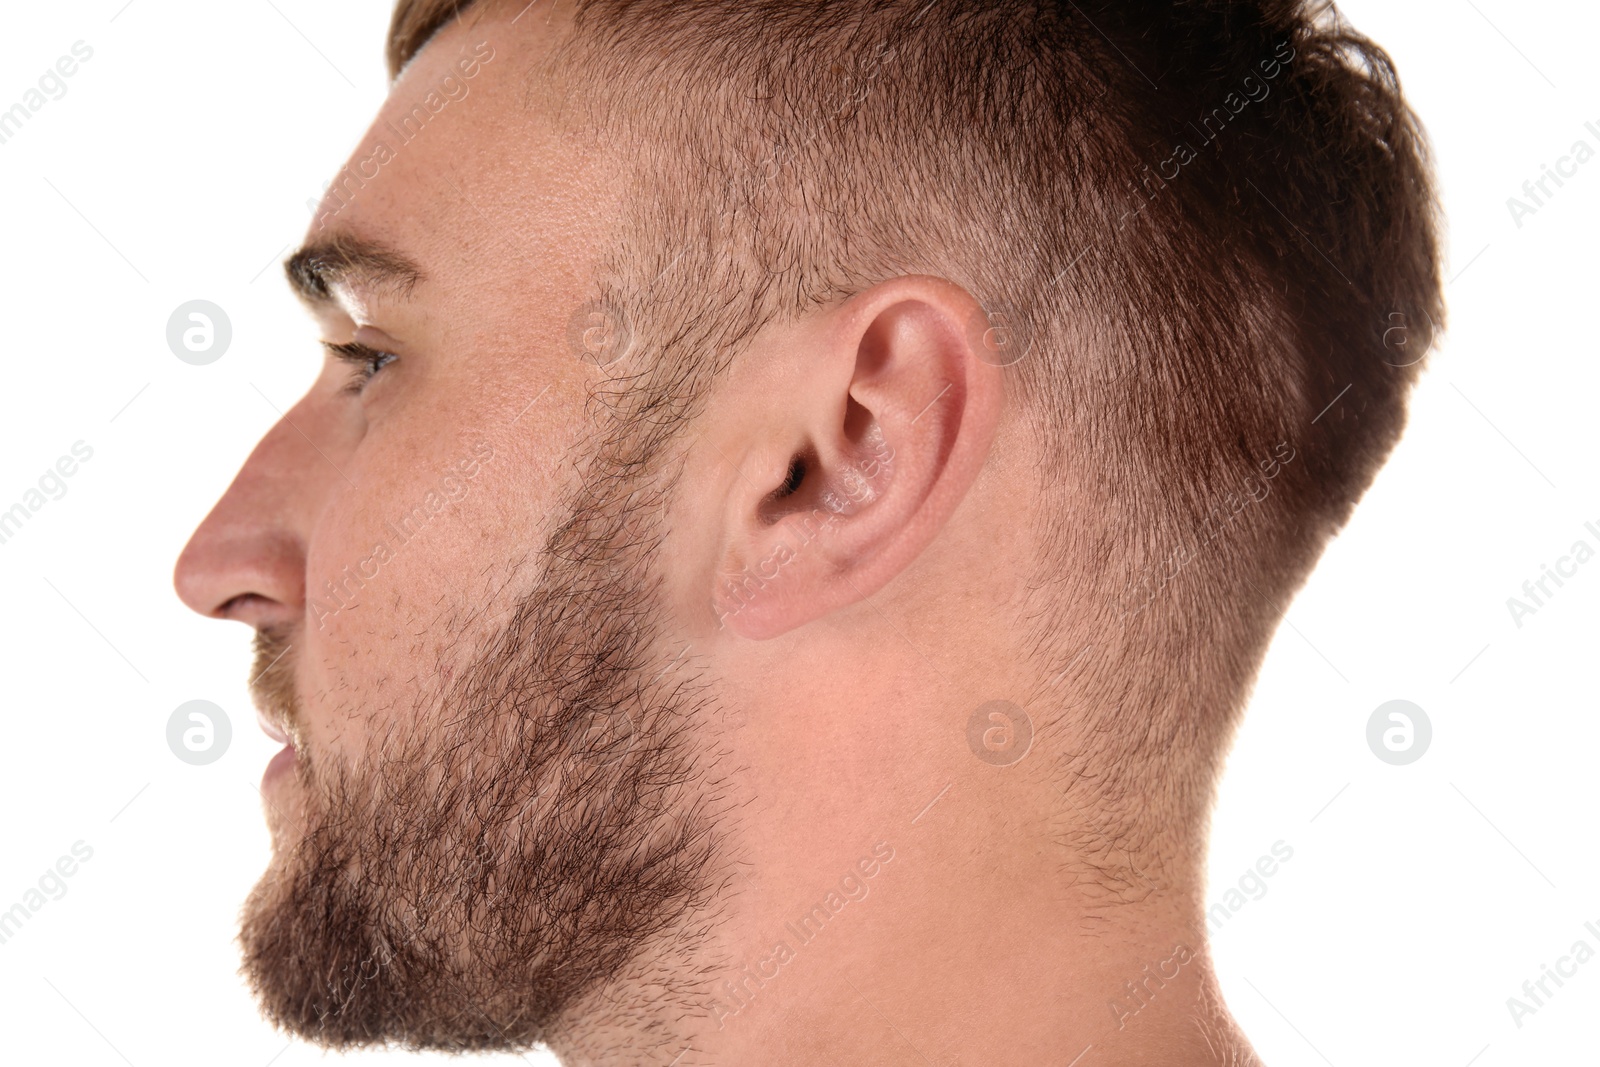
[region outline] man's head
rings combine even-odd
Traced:
[[[256,626],[258,703],[295,743],[265,785],[277,852],[244,917],[247,971],[275,1020],[331,1044],[395,1039],[450,1048],[551,1041],[571,1053],[708,1043],[757,1000],[725,977],[844,875],[872,890],[858,853],[901,855],[903,898],[878,933],[911,939],[952,904],[1016,919],[996,954],[1055,944],[1040,914],[1193,923],[1215,769],[1278,615],[1397,439],[1416,366],[1440,317],[1432,195],[1422,140],[1381,51],[1297,3],[745,2],[401,0],[390,33],[393,94],[329,194],[289,272],[331,346],[324,376],[263,442],[179,561],[178,587],[195,609]],[[829,997],[794,977],[781,994],[803,1013]]]

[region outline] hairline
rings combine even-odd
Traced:
[[[405,69],[427,46],[447,23],[474,9],[481,9],[484,5],[478,0],[399,0],[392,17],[386,42],[385,54],[391,83],[398,79]],[[531,7],[540,0],[534,0],[526,6]]]

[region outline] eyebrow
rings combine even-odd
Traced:
[[[351,235],[339,235],[307,243],[285,261],[285,271],[292,289],[303,302],[312,307],[321,307],[335,302],[334,290],[339,287],[396,290],[402,299],[409,297],[412,289],[425,278],[424,272],[414,261],[381,242]]]

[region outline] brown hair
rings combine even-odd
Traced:
[[[1282,608],[1373,478],[1403,429],[1407,394],[1442,314],[1433,191],[1424,138],[1385,52],[1343,24],[1330,3],[1314,11],[1299,0],[806,0],[577,0],[566,73],[596,124],[636,163],[637,195],[600,290],[654,358],[638,380],[642,405],[685,418],[754,331],[903,272],[935,273],[964,285],[989,311],[997,340],[1038,453],[1042,561],[1023,645],[1042,667],[1039,701],[1105,720],[1086,730],[1118,755],[1096,780],[1103,802],[1203,819],[1216,761]],[[396,72],[466,2],[399,0],[388,55]],[[1171,773],[1151,787],[1150,763]]]

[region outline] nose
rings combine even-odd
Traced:
[[[316,434],[318,421],[307,398],[279,420],[255,448],[225,494],[199,526],[180,555],[175,568],[174,584],[180,600],[200,615],[244,622],[256,628],[297,623],[304,615],[306,542],[315,516],[338,474],[307,433]]]

